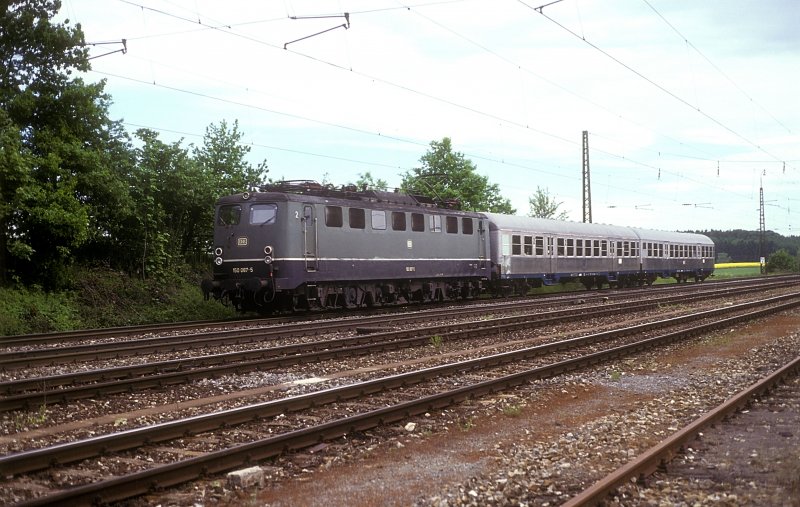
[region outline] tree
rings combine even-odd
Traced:
[[[388,190],[388,185],[386,181],[382,179],[374,179],[370,172],[368,171],[365,173],[359,173],[359,177],[355,184],[354,184],[359,190],[364,189],[370,189],[384,191]]]
[[[557,210],[564,202],[558,202],[550,194],[547,188],[543,189],[538,186],[536,192],[533,196],[529,198],[529,204],[530,208],[528,216],[532,217],[562,220],[568,220],[568,212]]]
[[[420,158],[421,166],[403,174],[401,188],[408,193],[425,195],[437,200],[454,200],[458,202],[461,209],[473,211],[485,211],[510,214],[516,213],[509,200],[500,196],[498,184],[489,184],[488,177],[477,174],[475,165],[460,152],[453,152],[450,138],[444,137],[441,142],[431,141],[429,151]]]
[[[67,21],[58,25],[50,21],[61,8],[58,0],[12,1],[0,13],[0,61],[4,71],[0,75],[0,108],[5,113],[0,120],[4,153],[0,167],[0,192],[5,200],[0,212],[0,232],[3,236],[0,263],[4,278],[11,271],[18,280],[42,283],[47,287],[57,287],[69,283],[66,270],[81,250],[94,240],[110,233],[109,216],[127,196],[126,188],[113,168],[124,164],[127,138],[120,126],[108,119],[109,98],[103,93],[104,83],[86,84],[79,78],[70,78],[71,73],[89,70],[87,51],[79,24],[72,28]]]
[[[770,255],[767,262],[766,269],[768,273],[775,272],[790,272],[798,270],[795,258],[785,249],[780,249]]]

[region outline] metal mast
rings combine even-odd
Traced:
[[[589,165],[588,131],[583,131],[583,168],[582,172],[583,176],[583,223],[592,223],[591,202],[590,172]]]
[[[759,251],[760,269],[762,275],[765,271],[765,254],[764,250],[765,240],[765,208],[764,199],[763,182],[760,186],[760,210],[759,217],[760,215],[759,223]]]

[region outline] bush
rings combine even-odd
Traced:
[[[9,335],[52,332],[73,329],[79,326],[80,318],[71,295],[67,293],[48,293],[37,287],[29,289],[21,288],[0,288],[0,335]]]
[[[788,272],[797,271],[797,264],[795,258],[790,255],[786,249],[780,249],[769,256],[766,266],[766,270],[768,273],[779,272]]]
[[[215,301],[204,301],[199,285],[201,276],[186,269],[176,273],[165,280],[131,278],[127,274],[104,267],[80,267],[72,269],[72,290],[64,292],[46,292],[39,288],[0,288],[0,335],[10,335],[122,326],[143,324],[199,320],[216,320],[236,317],[236,311]]]

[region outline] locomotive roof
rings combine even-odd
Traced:
[[[484,213],[490,220],[490,230],[504,229],[522,232],[553,234],[567,234],[585,236],[595,236],[624,239],[660,242],[677,242],[713,245],[713,241],[701,234],[665,231],[592,223],[587,223],[528,217],[520,216],[513,216],[491,213]]]
[[[461,216],[477,218],[483,218],[482,214],[474,212],[453,209],[444,205],[439,205],[431,199],[425,196],[413,195],[375,190],[365,190],[359,191],[352,187],[344,187],[340,189],[320,185],[314,182],[281,182],[277,184],[262,186],[260,192],[245,192],[222,197],[218,200],[216,204],[231,204],[249,201],[260,202],[270,201],[289,202],[308,202],[353,207],[358,207],[374,209],[402,209],[408,211],[434,212],[438,214],[451,214]]]

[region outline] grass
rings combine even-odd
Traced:
[[[714,273],[714,278],[729,278],[744,277],[759,276],[761,273],[759,263],[741,263],[733,264],[728,263],[724,264],[720,264],[716,265]],[[725,266],[723,267],[717,267],[719,266]]]
[[[506,405],[503,409],[503,414],[508,417],[519,417],[522,412],[521,406],[515,404]]]
[[[433,347],[437,348],[437,349],[441,347],[443,342],[443,339],[441,335],[435,335],[430,338],[430,342]]]

